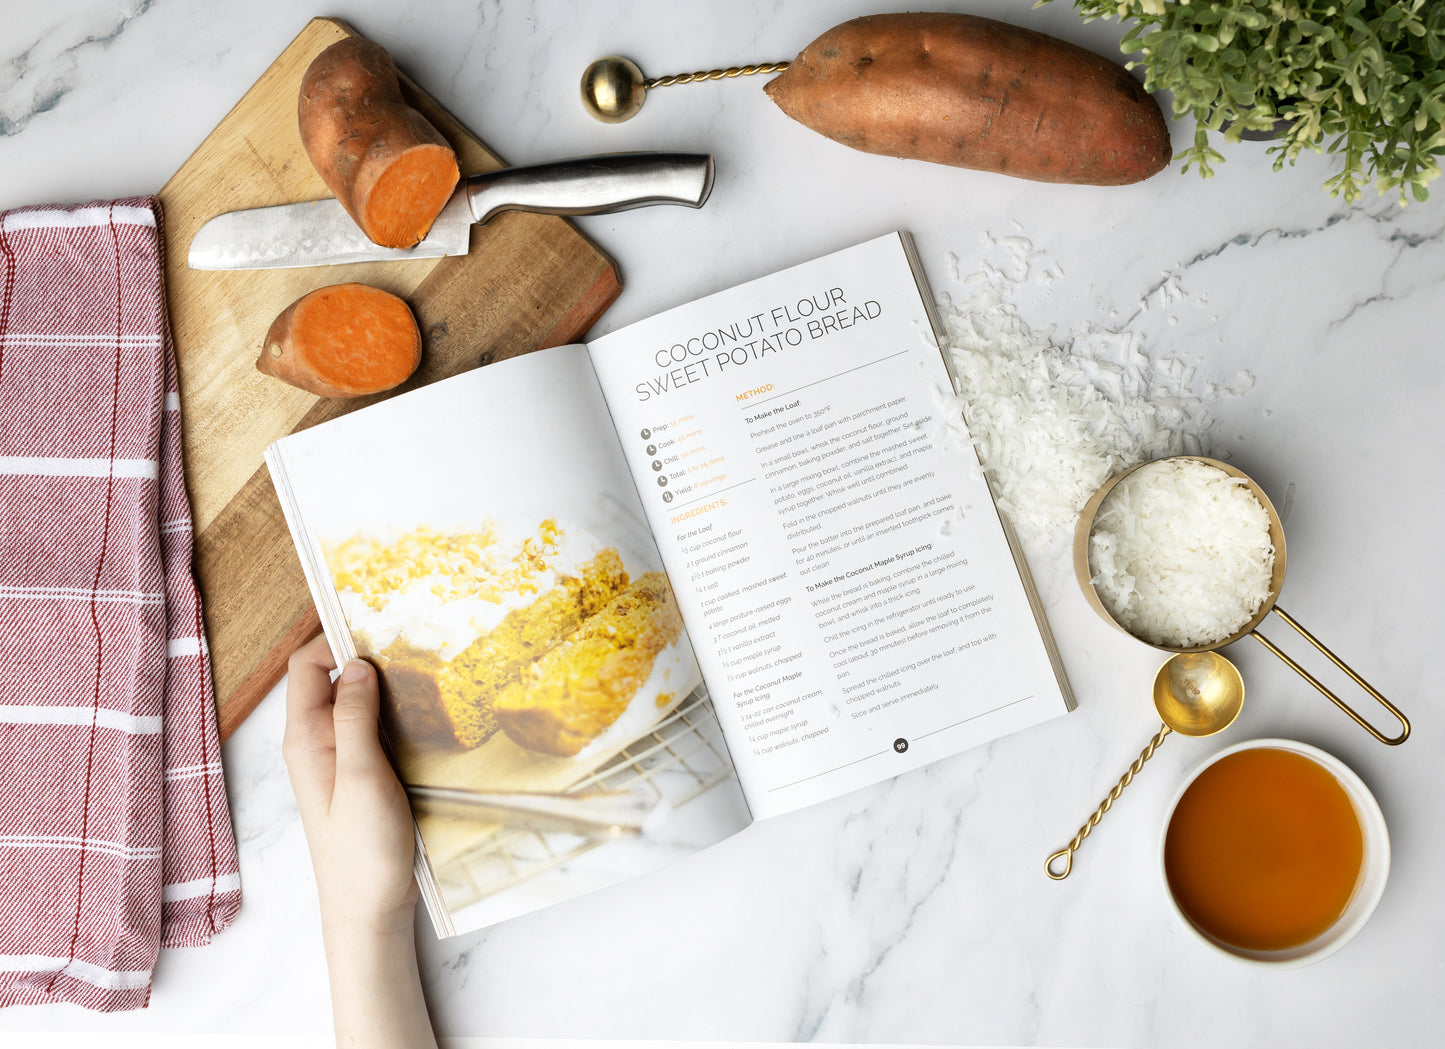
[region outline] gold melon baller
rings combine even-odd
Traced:
[[[584,71],[581,83],[581,94],[585,108],[595,118],[606,123],[620,123],[633,117],[642,107],[647,91],[653,88],[695,82],[785,71],[791,63],[787,61],[733,67],[648,79],[634,61],[621,56],[611,55],[593,62]]]
[[[1154,702],[1165,724],[1067,847],[1048,856],[1045,872],[1057,881],[1068,876],[1074,852],[1170,731],[1203,737],[1225,729],[1234,719],[1243,700],[1243,686],[1233,665],[1214,651],[1251,635],[1382,744],[1395,745],[1405,742],[1411,732],[1410,721],[1397,707],[1277,605],[1286,567],[1286,550],[1282,524],[1272,504],[1258,484],[1240,470],[1221,461],[1201,456],[1177,456],[1168,458],[1193,461],[1217,469],[1241,481],[1266,512],[1275,556],[1268,594],[1249,621],[1228,637],[1214,643],[1186,648],[1154,644],[1131,633],[1108,612],[1093,584],[1088,554],[1089,540],[1100,507],[1120,481],[1149,462],[1119,472],[1098,489],[1085,505],[1076,526],[1073,556],[1076,577],[1089,605],[1113,627],[1154,647],[1174,654],[1155,677]],[[1402,730],[1395,736],[1386,736],[1256,628],[1272,611],[1399,721]],[[1207,670],[1205,664],[1178,662],[1192,656],[1211,656]],[[1162,687],[1170,698],[1161,703],[1161,680],[1171,678]],[[1228,683],[1231,671],[1237,683],[1237,702],[1232,696],[1236,686]],[[1190,678],[1199,686],[1198,694],[1191,693]],[[1055,870],[1055,862],[1063,859],[1063,867]]]
[[[1233,723],[1243,706],[1244,688],[1240,674],[1230,661],[1214,652],[1179,653],[1166,661],[1156,675],[1153,687],[1153,702],[1163,724],[1104,800],[1067,845],[1046,858],[1045,869],[1050,879],[1063,880],[1072,869],[1073,855],[1168,735],[1172,732],[1194,737],[1203,737],[1222,731]]]

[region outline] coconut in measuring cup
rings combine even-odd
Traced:
[[[1098,506],[1087,541],[1090,579],[1107,613],[1128,632],[1151,644],[1175,650],[1193,649],[1221,643],[1247,625],[1271,595],[1275,558],[1269,515],[1244,480],[1197,459],[1173,458],[1149,462],[1121,478]]]
[[[1261,488],[1240,471],[1222,462],[1197,456],[1175,456],[1134,467],[1110,479],[1086,502],[1075,531],[1074,569],[1087,601],[1104,619],[1136,639],[1173,653],[1211,651],[1250,635],[1378,741],[1395,746],[1409,738],[1411,726],[1403,712],[1277,604],[1287,561],[1282,524]],[[1270,613],[1276,615],[1398,721],[1401,729],[1393,736],[1385,734],[1257,628]],[[1192,477],[1203,486],[1198,492],[1185,482]],[[1114,495],[1122,487],[1126,494],[1116,501]]]

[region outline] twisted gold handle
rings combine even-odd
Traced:
[[[646,79],[643,83],[644,88],[649,89],[686,83],[784,71],[791,63],[787,61],[773,63],[757,64]]]
[[[1047,857],[1045,867],[1046,873],[1052,880],[1064,880],[1071,872],[1073,855],[1118,799],[1123,792],[1172,730],[1167,724],[1161,724],[1161,728],[1149,742],[1118,782],[1065,848],[1059,850]],[[1063,860],[1063,867],[1056,871],[1055,862]]]

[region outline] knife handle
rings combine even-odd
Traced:
[[[679,204],[695,208],[702,206],[709,196],[715,176],[711,155],[699,154],[639,152],[593,156],[522,167],[506,168],[465,179],[467,195],[475,223],[484,223],[501,211],[514,210],[567,216],[615,212],[655,204]]]

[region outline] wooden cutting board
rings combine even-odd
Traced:
[[[179,366],[186,473],[196,528],[196,569],[203,599],[223,740],[285,674],[287,656],[320,626],[261,453],[275,439],[381,399],[323,400],[259,373],[254,366],[272,318],[300,296],[321,286],[352,281],[370,283],[402,296],[412,306],[424,334],[424,363],[415,377],[386,397],[489,362],[580,339],[622,290],[615,263],[563,218],[508,212],[473,230],[470,253],[465,257],[278,270],[192,272],[185,262],[190,241],[201,224],[220,212],[330,196],[302,149],[295,122],[301,75],[321,49],[355,32],[340,20],[313,19],[161,190],[170,317]],[[505,166],[494,153],[403,74],[403,94],[452,142],[464,175]]]

